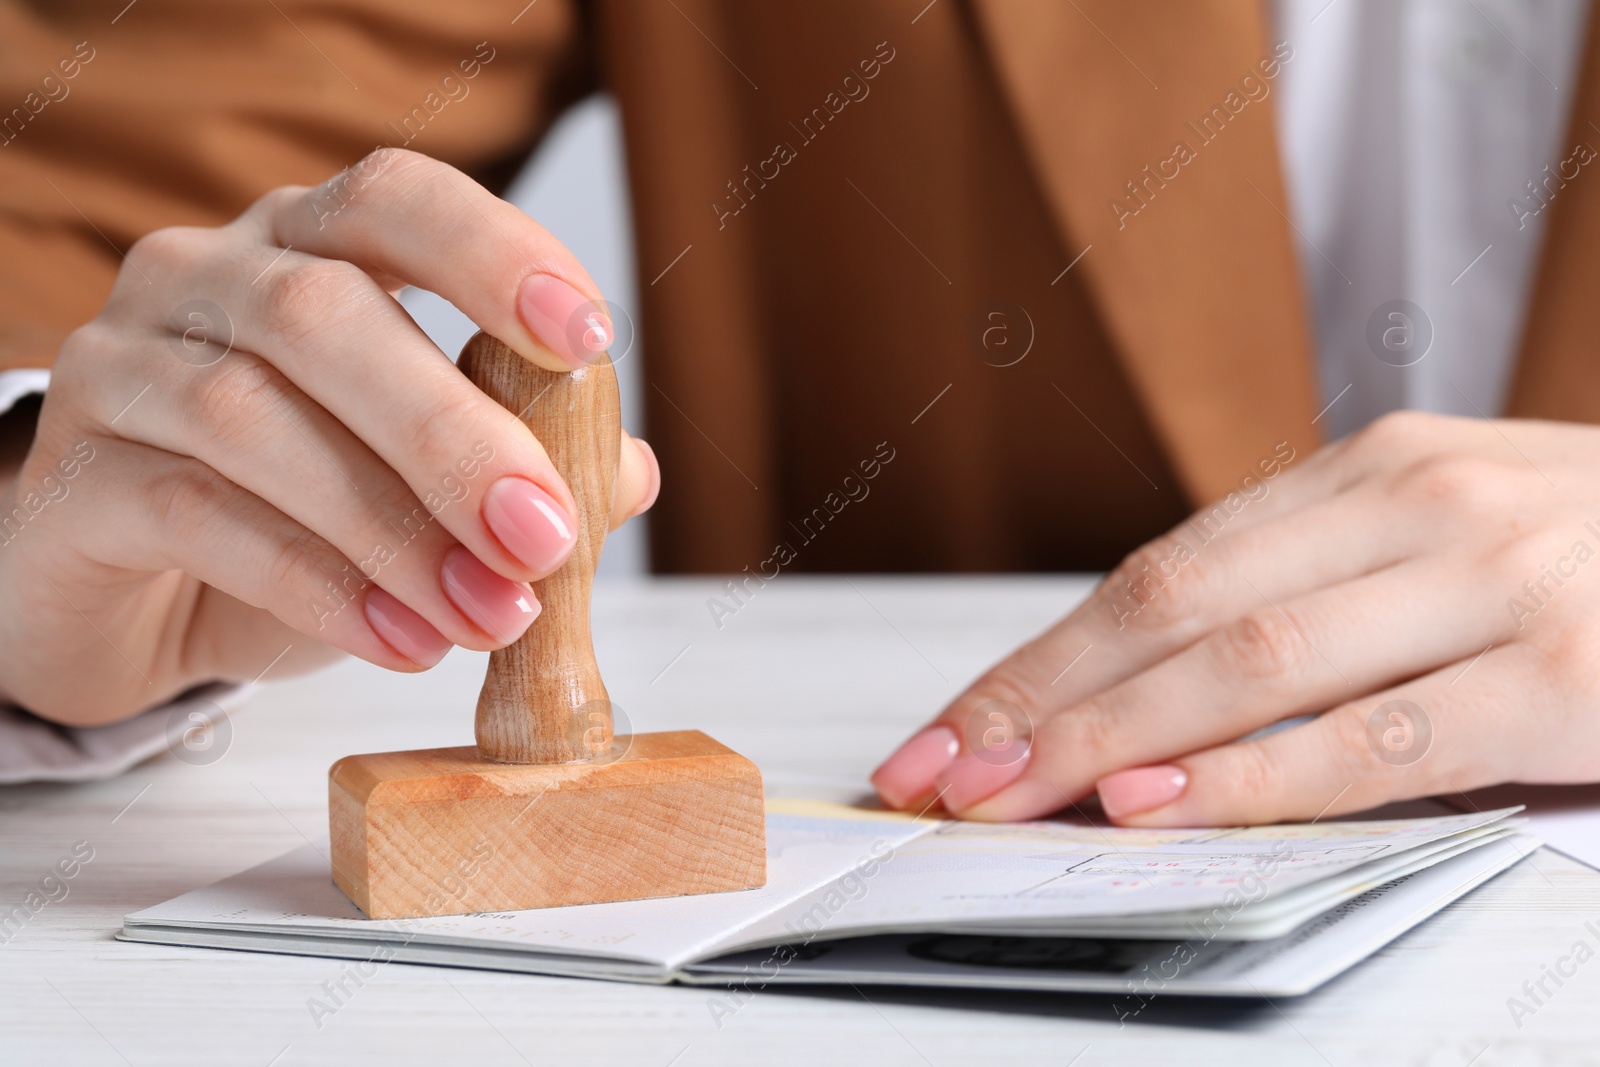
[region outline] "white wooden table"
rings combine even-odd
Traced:
[[[0,1064],[246,1065],[447,1063],[630,1065],[878,1063],[920,1066],[975,1062],[1361,1065],[1600,1063],[1600,958],[1583,964],[1519,1029],[1506,1002],[1582,939],[1599,950],[1600,875],[1545,849],[1310,997],[1273,1003],[1159,1000],[1120,1028],[1109,998],[870,990],[762,992],[718,1029],[705,990],[646,987],[390,964],[381,968],[318,1028],[307,1003],[342,973],[340,961],[125,944],[112,940],[123,916],[277,855],[324,831],[326,767],[343,754],[464,742],[485,657],[456,652],[430,674],[407,678],[355,663],[265,689],[234,719],[231,746],[220,761],[196,767],[165,756],[116,779],[85,785],[0,788],[0,909],[21,900],[78,841],[89,841],[94,857],[68,884],[69,892],[0,949]],[[640,729],[702,728],[760,763],[772,794],[851,799],[865,793],[865,775],[895,743],[993,659],[1058,616],[1088,588],[1081,579],[814,580],[785,577],[765,588],[719,631],[705,603],[717,582],[606,583],[596,592],[596,641],[612,695]]]

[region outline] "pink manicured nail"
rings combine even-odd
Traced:
[[[615,335],[611,320],[598,302],[591,299],[561,279],[549,274],[534,274],[523,280],[516,301],[519,314],[527,328],[547,347],[576,367],[586,364],[609,347]]]
[[[1180,767],[1171,764],[1135,768],[1109,775],[1099,780],[1097,788],[1103,809],[1112,818],[1144,812],[1166,805],[1181,795],[1188,784],[1186,772]]]
[[[1025,742],[1013,742],[975,754],[966,756],[950,765],[938,778],[936,783],[942,794],[943,807],[953,812],[967,808],[993,795],[1016,780],[1027,767],[1028,746]]]
[[[527,586],[509,580],[495,573],[463,547],[457,546],[447,551],[441,570],[441,580],[444,591],[453,604],[488,634],[508,645],[521,636],[541,612],[538,600]]]
[[[507,475],[495,481],[486,492],[481,512],[486,523],[505,548],[522,563],[540,574],[551,573],[566,559],[575,543],[575,522],[553,497],[529,479]]]
[[[423,667],[431,667],[437,664],[453,645],[421,616],[382,588],[374,586],[367,593],[363,608],[366,619],[375,633],[397,653]]]
[[[936,776],[954,761],[960,749],[959,737],[948,726],[936,725],[921,730],[893,753],[871,776],[872,783],[882,799],[890,806],[897,809],[907,808],[933,791]]]

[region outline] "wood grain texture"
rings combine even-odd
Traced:
[[[560,569],[534,586],[544,610],[516,643],[492,654],[476,708],[476,746],[354,756],[338,761],[329,771],[329,815],[334,882],[372,919],[523,909],[736,890],[766,883],[764,784],[755,765],[696,730],[615,738],[610,701],[596,662],[589,626],[592,580],[609,522],[620,440],[619,400],[614,372],[607,357],[567,374],[544,371],[482,332],[469,341],[457,365],[480,389],[521,418],[537,436],[575,497],[578,527],[575,549]]]
[[[754,764],[696,730],[619,737],[624,754],[613,762],[523,765],[488,762],[469,747],[351,756],[336,763],[328,775],[333,881],[372,919],[512,910],[758,888],[767,879],[762,778]]]
[[[570,489],[577,507],[577,544],[564,566],[533,586],[543,609],[539,617],[516,643],[493,653],[478,704],[475,727],[478,748],[487,758],[516,763],[561,763],[587,759],[610,748],[612,736],[610,701],[595,660],[590,631],[590,601],[593,578],[608,527],[620,446],[620,405],[614,371],[607,356],[572,372],[554,373],[534,365],[492,337],[479,332],[466,344],[457,367],[487,394],[520,417],[532,429]]]

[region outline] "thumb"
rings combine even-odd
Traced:
[[[659,465],[651,447],[641,439],[633,438],[624,431],[619,456],[619,466],[613,495],[609,529],[615,530],[628,519],[645,511],[654,503],[659,492],[661,479]]]

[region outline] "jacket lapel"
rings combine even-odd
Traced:
[[[1259,64],[1277,62],[1260,5],[1211,0],[1141,6],[1112,0],[971,0],[1069,257],[1082,256],[1071,270],[1095,297],[1133,383],[1193,500],[1208,500],[1232,490],[1281,440],[1307,452],[1319,442],[1305,300],[1290,232],[1270,97],[1274,84]]]

